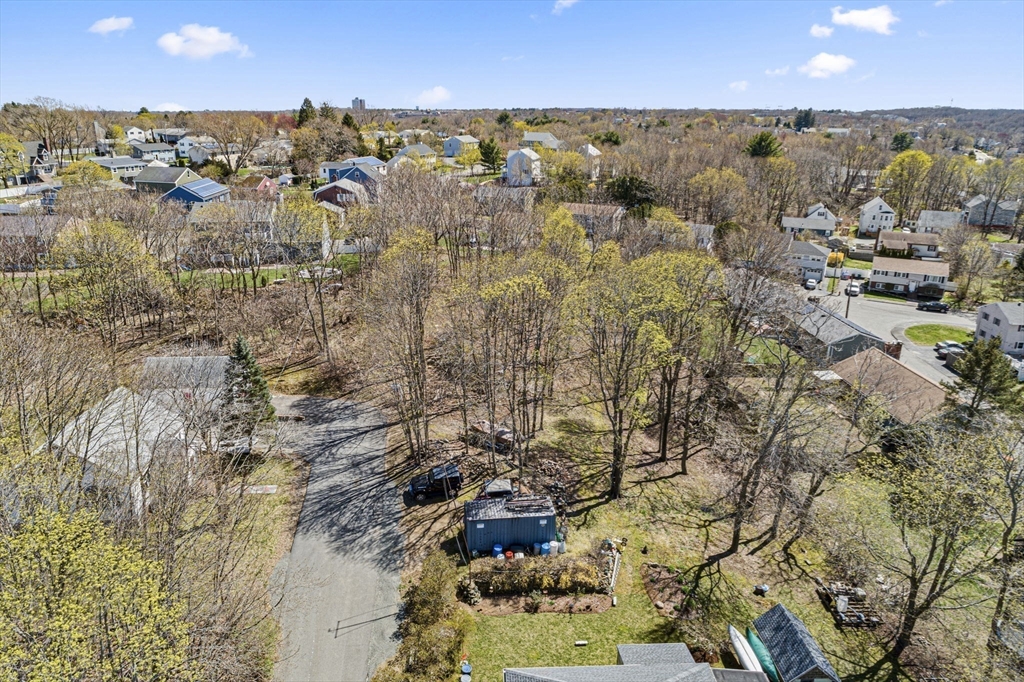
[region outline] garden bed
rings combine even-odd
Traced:
[[[667,617],[680,617],[681,606],[685,598],[683,587],[679,583],[681,570],[654,563],[644,563],[641,567],[641,573],[645,590],[660,615]]]
[[[611,596],[603,594],[562,595],[542,594],[538,597],[517,595],[490,597],[482,597],[480,602],[473,606],[465,605],[469,609],[484,616],[501,616],[522,613],[532,613],[591,614],[602,613],[611,607],[612,601]]]

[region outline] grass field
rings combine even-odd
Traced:
[[[923,324],[913,326],[906,329],[905,334],[915,345],[926,346],[931,346],[940,341],[951,340],[960,343],[964,343],[973,339],[973,335],[970,331],[960,327],[940,324]]]
[[[867,270],[872,270],[872,263],[869,261],[860,260],[852,258],[848,258],[843,261],[842,266],[844,268]]]

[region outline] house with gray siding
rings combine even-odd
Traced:
[[[164,194],[179,186],[203,179],[199,175],[187,168],[177,167],[147,167],[135,175],[135,186],[138,191],[154,192]]]
[[[479,148],[480,141],[476,138],[470,135],[458,135],[447,138],[444,142],[444,155],[447,157],[453,157],[458,156],[471,149]]]
[[[1013,227],[1019,208],[1019,202],[1012,200],[994,202],[984,195],[980,194],[965,202],[964,207],[968,224],[974,226],[1001,227]]]
[[[519,144],[519,148],[534,148],[541,147],[553,150],[559,150],[564,147],[564,143],[556,138],[552,133],[546,132],[525,132],[523,137]]]
[[[1024,356],[1024,303],[1018,302],[998,302],[980,306],[978,310],[975,340],[986,340],[997,337],[1001,338],[1001,350],[1006,354],[1019,358]]]
[[[827,307],[814,303],[809,303],[796,316],[795,321],[801,333],[797,338],[789,342],[790,347],[804,355],[820,355],[822,360],[829,364],[843,360],[871,347],[884,350],[885,342],[878,336]]]

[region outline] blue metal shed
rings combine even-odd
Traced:
[[[505,547],[520,545],[531,548],[536,543],[545,543],[556,539],[556,513],[551,498],[542,496],[523,496],[511,498],[485,499],[466,502],[464,506],[464,523],[466,539],[469,551],[475,551],[489,555],[494,545],[499,544]]]

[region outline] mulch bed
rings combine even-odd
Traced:
[[[598,594],[576,596],[568,595],[543,595],[538,613],[565,613],[586,614],[601,613],[611,607],[612,598],[608,595]],[[492,616],[506,615],[530,612],[526,608],[529,598],[525,596],[507,596],[483,597],[480,603],[466,608],[483,615]]]
[[[676,607],[682,604],[684,596],[682,587],[677,582],[679,570],[653,563],[644,563],[641,567],[641,573],[645,590],[660,615],[667,617],[680,617]]]

